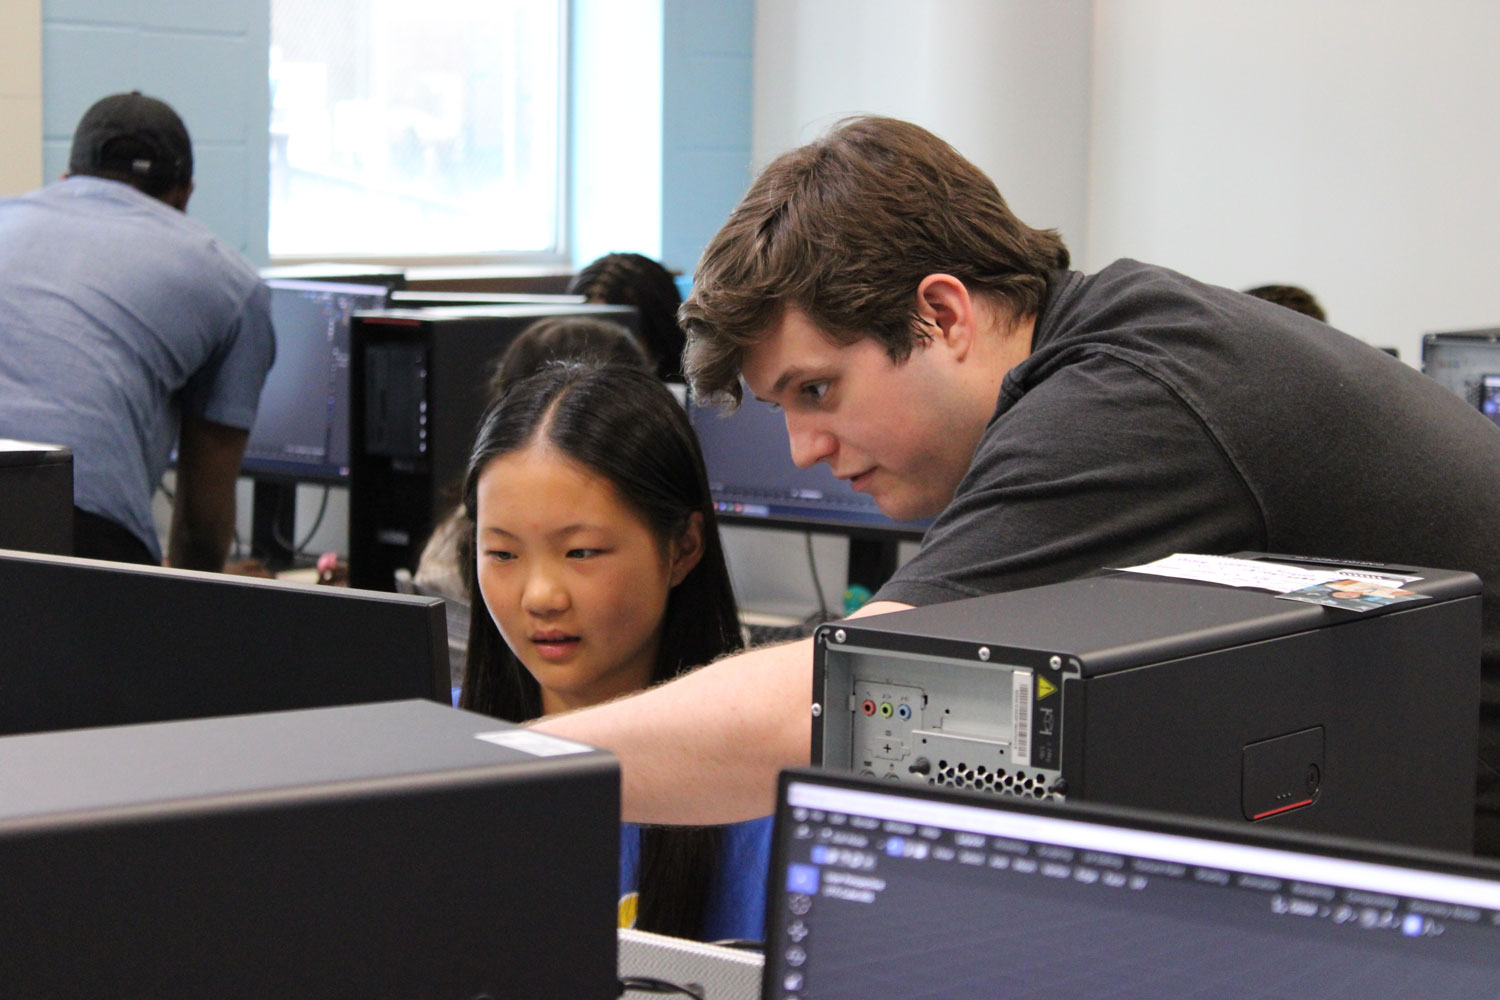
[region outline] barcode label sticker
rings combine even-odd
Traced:
[[[517,729],[475,733],[476,739],[535,756],[545,757],[591,752],[594,748],[560,738],[522,728]]]
[[[1032,710],[1034,677],[1031,669],[1017,669],[1012,671],[1012,699],[1013,721],[1012,762],[1018,766],[1031,766],[1031,730],[1030,725]]]

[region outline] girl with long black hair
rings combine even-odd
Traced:
[[[464,561],[472,607],[489,610],[472,616],[460,706],[515,722],[598,703],[667,679],[742,646],[736,610],[699,447],[684,411],[652,375],[622,366],[552,365],[508,388],[484,415],[467,470],[464,498],[472,556]],[[622,925],[691,938],[758,937],[765,858],[764,830],[762,824],[739,828],[652,827],[639,832],[628,826],[622,841]]]

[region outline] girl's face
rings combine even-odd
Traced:
[[[544,714],[590,705],[648,686],[653,673],[669,591],[695,567],[702,551],[702,518],[696,514],[684,536],[663,545],[637,513],[625,504],[611,482],[539,440],[520,450],[493,459],[479,476],[476,491],[476,531],[479,586],[486,606],[505,641],[540,685]]]

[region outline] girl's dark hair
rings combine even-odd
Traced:
[[[651,366],[640,343],[631,331],[617,322],[589,317],[565,315],[540,319],[528,325],[511,343],[495,364],[487,386],[490,400],[501,395],[510,384],[532,374],[548,363],[573,360],[599,365],[617,364],[651,370]]]
[[[682,362],[685,337],[676,317],[682,300],[674,278],[662,264],[639,253],[611,253],[595,260],[582,269],[569,285],[568,293],[585,295],[592,303],[635,306],[638,312],[642,339],[656,367],[658,377],[667,380],[682,381]]]
[[[644,520],[663,547],[685,529],[694,511],[703,517],[703,554],[695,567],[669,592],[653,683],[662,682],[741,647],[738,617],[701,453],[691,425],[667,388],[650,373],[627,367],[556,363],[511,386],[483,415],[465,475],[464,504],[468,522],[464,574],[472,612],[460,706],[517,723],[541,716],[541,687],[505,643],[484,605],[477,574],[475,525],[478,480],[491,461],[540,440],[609,481],[625,504]],[[639,928],[686,938],[700,935],[706,895],[721,839],[716,828],[651,827],[643,829],[639,870]]]

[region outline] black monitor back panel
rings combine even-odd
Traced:
[[[613,756],[574,744],[548,743],[505,723],[427,702],[404,702],[0,738],[0,878],[7,904],[0,911],[0,992],[13,997],[339,998],[614,997],[619,775]]]
[[[0,672],[0,735],[416,698],[449,702],[445,615],[441,599],[310,586],[237,576],[0,551],[0,608],[4,608],[6,669]]]
[[[520,305],[394,310],[354,317],[351,386],[350,575],[354,586],[380,590],[393,590],[395,569],[414,570],[422,548],[436,523],[456,501],[479,419],[487,402],[487,386],[494,363],[522,330],[539,319],[577,314],[619,322],[634,330],[639,327],[633,307],[533,303]]]
[[[905,783],[941,785],[1037,798],[1093,801],[1466,851],[1472,846],[1481,643],[1479,581],[1470,573],[1407,567],[1388,568],[1421,579],[1408,586],[1428,598],[1359,612],[1276,598],[1267,592],[1120,572],[819,627],[815,635],[814,762]]]
[[[4,548],[69,556],[73,551],[73,463],[71,450],[65,447],[0,439],[0,548]]]

